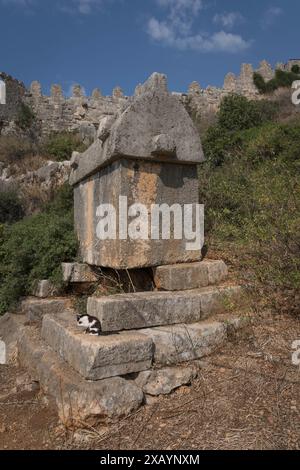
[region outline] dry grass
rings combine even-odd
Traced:
[[[6,164],[10,164],[18,162],[23,158],[28,155],[32,155],[33,151],[33,147],[32,143],[28,140],[20,137],[14,136],[1,136],[0,141],[0,161]]]
[[[49,190],[49,188],[45,188],[39,183],[35,182],[33,183],[21,185],[20,194],[22,200],[22,204],[24,208],[26,215],[30,215],[40,211],[44,205],[52,200],[54,196],[54,189]]]
[[[46,405],[39,395],[22,394],[17,396],[9,395],[9,390],[14,384],[15,376],[20,372],[13,367],[0,371],[0,396],[3,392],[8,396],[0,402],[0,421],[6,431],[0,435],[0,448],[26,449],[98,449],[107,450],[162,449],[166,450],[251,449],[277,450],[284,449],[300,449],[300,370],[291,363],[292,342],[300,338],[300,321],[288,316],[275,317],[266,312],[256,319],[255,323],[231,338],[231,342],[218,353],[204,361],[199,377],[190,387],[182,387],[169,396],[159,398],[151,405],[147,405],[131,416],[113,425],[103,425],[96,427],[84,426],[79,430],[66,430],[60,425],[54,415],[50,405]],[[18,404],[11,406],[13,402]]]
[[[40,155],[37,155],[27,154],[17,162],[10,165],[10,170],[12,175],[14,176],[18,176],[26,174],[27,172],[31,172],[35,171],[39,169],[43,166],[47,164],[48,159],[44,156]]]

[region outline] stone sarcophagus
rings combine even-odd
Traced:
[[[204,160],[200,139],[191,119],[177,96],[169,93],[165,76],[156,73],[151,76],[145,84],[138,87],[133,98],[129,100],[118,114],[104,116],[100,123],[96,141],[92,145],[84,154],[73,154],[70,182],[74,188],[75,210],[75,222],[82,258],[87,264],[118,269],[128,269],[198,261],[201,256],[201,246],[193,242],[198,236],[198,220],[199,192],[197,172],[197,165]]]

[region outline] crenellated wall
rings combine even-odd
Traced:
[[[278,63],[274,70],[268,62],[264,60],[260,63],[259,67],[255,70],[251,64],[242,64],[240,73],[237,77],[234,73],[228,73],[225,78],[223,88],[218,88],[209,86],[203,90],[197,82],[193,82],[190,86],[188,92],[189,106],[198,114],[204,116],[210,113],[217,111],[223,98],[232,93],[241,95],[251,99],[257,100],[266,98],[264,95],[260,95],[253,81],[253,76],[254,72],[260,73],[266,81],[271,80],[275,75],[275,70],[278,69],[286,71],[290,71],[293,65],[300,65],[300,59],[294,59],[288,61],[286,64]]]
[[[100,120],[105,116],[118,114],[131,98],[124,95],[120,87],[116,87],[113,91],[112,96],[107,97],[102,95],[99,89],[95,89],[90,97],[85,96],[82,89],[79,85],[74,85],[70,97],[64,96],[60,85],[52,85],[50,96],[43,95],[41,84],[35,80],[27,91],[22,83],[1,72],[0,77],[6,84],[7,90],[7,105],[0,105],[0,131],[8,133],[15,130],[13,123],[17,118],[18,112],[22,101],[28,104],[33,110],[36,116],[36,124],[40,135],[44,136],[57,131],[78,131],[84,139],[91,140],[95,138]],[[224,96],[233,93],[239,94],[250,99],[262,99],[253,82],[253,74],[255,70],[251,64],[243,64],[239,75],[237,76],[232,73],[227,73],[222,89],[210,86],[204,89],[197,82],[193,82],[190,86],[187,93],[176,93],[197,115],[204,116],[217,111]],[[262,61],[257,70],[267,81],[274,77],[275,71],[267,61]],[[285,64],[279,63],[275,68],[290,71],[294,64],[300,65],[300,59],[292,59]],[[139,93],[139,85],[135,93]]]
[[[51,96],[44,96],[41,90],[41,86],[39,82],[35,81],[31,85],[30,89],[26,96],[26,101],[32,108],[40,125],[42,135],[64,130],[82,132],[84,136],[94,137],[100,120],[103,115],[116,114],[128,100],[119,87],[115,88],[111,97],[103,97],[99,89],[94,90],[91,97],[86,97],[79,85],[74,85],[72,91],[72,96],[67,98],[63,96],[61,85],[51,85]]]

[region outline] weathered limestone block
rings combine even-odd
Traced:
[[[123,90],[119,87],[115,87],[113,91],[113,98],[123,98],[124,96]]]
[[[20,338],[18,347],[20,364],[29,370],[33,378],[39,382],[43,392],[54,398],[58,409],[59,418],[65,425],[73,427],[77,425],[82,427],[83,422],[93,425],[108,419],[114,419],[126,416],[137,410],[141,406],[144,396],[142,391],[134,382],[118,377],[91,382],[84,379],[49,347],[41,339],[38,331],[34,328],[26,327]]]
[[[163,290],[174,291],[195,289],[217,284],[224,280],[228,274],[228,269],[223,261],[216,261],[208,260],[197,263],[181,264],[162,266],[154,268],[154,279],[156,287]]]
[[[136,332],[97,337],[85,335],[83,331],[76,326],[76,317],[68,313],[64,313],[56,316],[45,316],[43,320],[42,331],[42,337],[46,340],[47,344],[60,354],[63,359],[85,378],[89,380],[97,380],[146,370],[151,367],[153,352],[153,344],[151,340]]]
[[[195,208],[198,201],[198,193],[199,183],[196,166],[164,164],[153,162],[136,162],[132,160],[119,160],[78,185],[74,188],[75,212],[75,225],[80,244],[81,255],[85,263],[98,266],[109,267],[117,269],[136,268],[181,262],[199,261],[201,257],[200,250],[186,251],[187,239],[151,240],[151,220],[150,211],[153,203],[173,205],[180,203],[180,208],[185,204],[193,204]],[[148,240],[122,239],[118,236],[118,228],[116,239],[99,240],[97,236],[97,228],[100,218],[96,214],[100,202],[110,204],[115,208],[117,217],[121,210],[119,196],[127,197],[127,208],[138,202],[145,205],[149,214],[147,230],[149,236]],[[171,212],[171,235],[174,229],[174,219]]]
[[[191,95],[200,95],[201,93],[201,87],[199,83],[195,81],[191,83],[188,90],[188,94]]]
[[[45,298],[53,296],[56,290],[54,285],[48,280],[43,280],[39,281],[33,293],[34,296],[40,298]]]
[[[62,273],[63,281],[67,283],[92,283],[97,282],[98,278],[91,268],[91,267],[85,264],[75,263],[62,263]]]
[[[184,385],[189,385],[197,376],[197,371],[195,367],[172,367],[162,369],[145,371],[140,373],[135,381],[136,385],[141,388],[144,393],[152,396],[165,395],[169,394],[174,390]]]
[[[176,233],[172,207],[171,211],[170,241],[162,238],[162,225],[159,229],[159,240],[151,236],[151,208],[155,205],[166,204],[170,207],[177,204],[183,214],[183,205],[194,205],[194,210],[199,201],[197,169],[196,165],[204,160],[201,144],[196,128],[178,97],[172,95],[167,91],[166,76],[153,74],[145,84],[139,87],[139,92],[132,99],[127,101],[123,109],[114,115],[106,116],[101,120],[97,139],[86,152],[72,160],[72,173],[69,182],[74,186],[75,202],[75,220],[82,258],[88,264],[119,269],[145,267],[180,262],[199,261],[201,247],[189,252],[186,248],[187,241],[185,233],[181,240],[173,235]],[[137,203],[145,205],[149,217],[147,223],[143,220],[141,228],[144,236],[134,240],[126,233],[120,235],[120,224],[116,223],[116,236],[105,240],[98,236],[97,228],[102,214],[97,212],[100,204],[110,204],[115,209],[117,218],[120,213],[120,197],[127,198],[127,208]]]
[[[161,365],[171,365],[202,358],[211,354],[223,345],[227,337],[227,325],[224,323],[207,321],[190,325],[182,325],[170,326],[148,329],[143,330],[143,334],[152,339],[155,346],[154,359],[155,363]]]
[[[240,291],[240,287],[230,286],[229,287],[217,288],[208,287],[197,290],[177,292],[149,292],[129,294],[121,294],[105,297],[91,297],[88,299],[87,310],[88,314],[97,317],[101,323],[102,331],[116,331],[145,328],[154,326],[196,322],[206,318],[212,314],[224,311],[226,302],[228,298],[232,299],[239,295]]]
[[[73,85],[72,90],[72,97],[75,98],[81,98],[85,95],[83,95],[83,91],[81,86],[76,84],[77,85]]]
[[[30,91],[34,99],[38,99],[42,97],[42,90],[40,82],[36,81],[31,82]]]
[[[265,60],[263,60],[262,62],[261,60],[260,66],[258,70],[258,74],[259,72],[265,80],[268,81],[274,78],[275,73],[270,64]]]
[[[48,314],[56,314],[66,311],[64,310],[72,309],[72,303],[71,299],[65,298],[41,299],[28,298],[21,302],[21,309],[22,313],[26,315],[26,319],[30,322],[34,323],[38,323],[42,321],[43,317]]]
[[[0,340],[4,342],[4,346],[2,345],[2,362],[5,364],[13,363],[17,360],[18,346],[18,340],[23,330],[26,319],[23,315],[17,315],[8,313],[0,317]]]
[[[237,78],[234,73],[229,73],[225,76],[224,85],[224,90],[227,92],[234,93],[232,92],[237,92],[238,87]]]
[[[100,88],[97,88],[93,90],[92,95],[92,99],[98,100],[98,99],[102,98],[103,95],[102,94],[100,90],[98,89]]]
[[[63,96],[62,89],[61,85],[60,85],[55,84],[51,86],[51,97],[53,101],[59,101],[63,100]]]

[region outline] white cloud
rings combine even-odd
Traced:
[[[271,6],[264,14],[261,22],[261,26],[265,29],[266,29],[272,26],[283,13],[283,10],[279,7],[275,6]]]
[[[147,26],[147,32],[152,39],[165,45],[176,48],[180,50],[192,50],[202,52],[211,52],[215,51],[228,52],[237,52],[245,50],[250,46],[251,42],[244,39],[239,35],[226,32],[222,30],[211,34],[193,31],[194,22],[199,16],[204,6],[203,0],[156,0],[157,4],[166,10],[165,18],[160,20],[155,17],[151,17]],[[222,23],[224,28],[234,24],[239,19],[236,17],[227,18],[227,24]]]
[[[241,23],[244,21],[244,17],[238,12],[229,12],[225,13],[220,13],[215,15],[213,19],[214,24],[219,24],[223,26],[224,28],[231,29],[236,25]]]
[[[98,7],[102,6],[102,0],[73,0],[74,5],[75,3],[75,8],[77,9],[79,13],[84,14],[86,15],[91,13],[94,8],[100,8]]]

